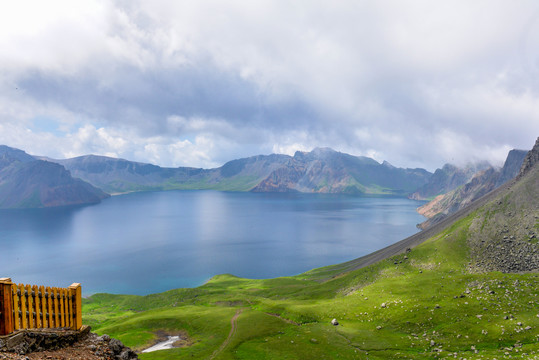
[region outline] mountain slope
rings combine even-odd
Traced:
[[[194,289],[181,289],[145,296],[96,294],[83,301],[84,321],[92,325],[98,333],[108,333],[118,337],[128,345],[142,350],[165,335],[181,335],[181,347],[154,353],[141,354],[141,359],[307,359],[311,358],[354,359],[429,359],[436,358],[499,359],[508,358],[539,359],[539,299],[539,245],[530,232],[537,233],[539,228],[539,148],[539,143],[530,153],[517,180],[512,180],[426,230],[367,256],[345,263],[313,270],[296,276],[263,280],[242,279],[229,275],[216,276],[202,286]]]
[[[204,169],[184,168],[177,169],[163,168],[154,165],[101,156],[89,155],[63,160],[52,160],[62,165],[71,172],[74,176],[90,183],[93,185],[111,193],[150,190],[162,190],[166,189],[166,184],[176,181],[186,181],[191,178],[196,179],[204,176]]]
[[[405,195],[426,183],[431,174],[424,169],[404,169],[393,167],[388,163],[380,164],[372,159],[364,157],[357,157],[327,149],[316,149],[311,152],[297,152],[294,157],[276,154],[256,156],[229,161],[220,168],[210,169],[201,169],[181,167],[177,168],[167,168],[124,160],[92,155],[63,160],[52,160],[66,167],[72,174],[110,193],[118,193],[130,191],[184,189],[209,189],[233,191],[282,192],[294,191],[312,193],[353,193],[394,194]]]
[[[474,174],[470,181],[463,185],[453,190],[438,196],[428,203],[418,208],[419,213],[430,218],[417,226],[423,229],[428,228],[450,214],[467,206],[474,201],[489,192],[511,179],[516,177],[520,169],[527,152],[522,150],[511,150],[508,155],[504,164],[503,168],[499,170],[489,167]]]
[[[79,179],[74,179],[64,167],[55,163],[38,160],[20,150],[2,146],[0,150],[0,208],[28,208],[61,206],[97,203],[109,196],[102,191]]]
[[[489,168],[489,164],[485,162],[481,162],[476,164],[470,164],[463,168],[460,168],[451,164],[445,164],[441,169],[437,169],[427,183],[409,196],[411,199],[418,200],[427,200],[441,194],[443,194],[455,189],[469,181],[476,172]]]
[[[21,150],[9,147],[4,145],[0,145],[0,169],[1,169],[13,163],[14,162],[18,162],[22,163],[29,162],[36,160],[35,158],[25,152]]]
[[[258,192],[288,192],[293,191],[311,193],[342,193],[359,194],[363,193],[378,194],[397,194],[404,195],[416,189],[426,183],[431,174],[422,169],[405,169],[393,167],[388,163],[380,164],[372,159],[365,157],[358,157],[342,153],[326,148],[318,148],[310,152],[297,152],[284,166],[279,168],[252,190]]]
[[[230,161],[218,169],[207,169],[183,167],[175,168],[165,168],[154,165],[107,157],[90,155],[63,160],[53,160],[64,166],[76,176],[106,191],[113,193],[119,193],[133,191],[184,189],[208,189],[238,191],[248,191],[260,181],[271,173],[274,169],[282,164],[289,157],[282,155],[258,156]]]

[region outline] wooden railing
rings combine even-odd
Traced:
[[[70,328],[76,330],[80,330],[82,326],[81,301],[81,285],[77,283],[72,284],[69,288],[44,287],[44,286],[16,284],[12,283],[11,278],[0,278],[0,335],[6,335],[18,330],[27,329],[52,328]]]

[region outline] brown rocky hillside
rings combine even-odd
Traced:
[[[490,166],[475,173],[469,181],[453,190],[437,196],[428,203],[418,208],[418,212],[429,219],[418,225],[421,229],[425,229],[439,222],[449,215],[469,205],[489,192],[509,181],[517,176],[522,165],[527,152],[522,150],[511,150],[508,155],[503,167],[500,169],[496,169]]]

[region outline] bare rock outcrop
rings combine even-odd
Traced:
[[[539,163],[539,137],[538,137],[533,148],[529,151],[523,161],[519,174],[518,174],[517,178],[521,178],[523,176],[533,168],[535,164]]]

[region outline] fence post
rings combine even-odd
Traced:
[[[73,313],[74,315],[72,328],[75,330],[80,330],[82,327],[82,306],[81,287],[81,283],[73,283],[69,288],[72,296],[74,297],[73,306]]]
[[[12,299],[12,285],[11,278],[0,278],[0,335],[6,335],[11,333],[14,331],[13,326]]]

